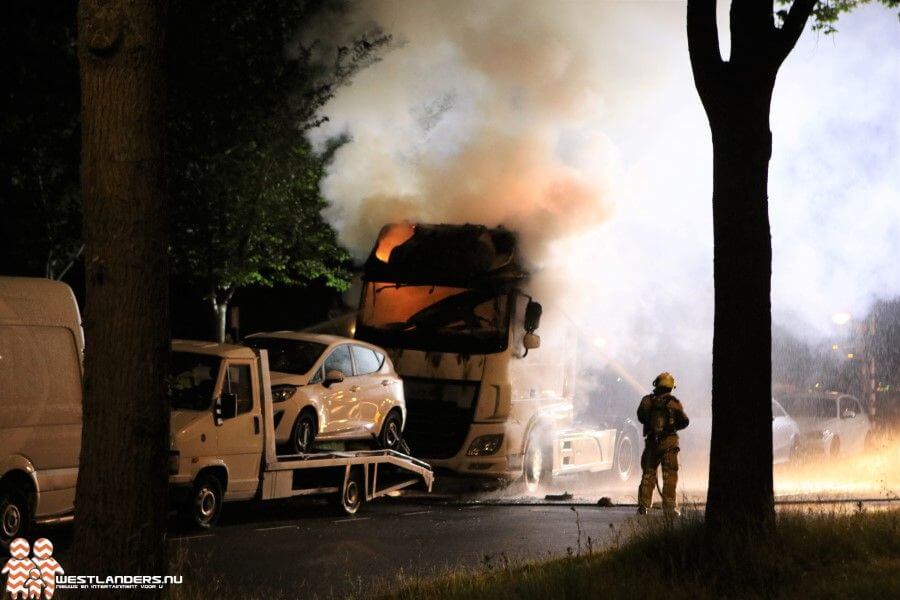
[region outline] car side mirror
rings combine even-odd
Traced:
[[[234,418],[237,416],[237,397],[235,394],[227,392],[223,392],[218,399],[217,403],[222,420],[226,420]]]
[[[529,332],[524,335],[523,341],[523,345],[526,350],[530,350],[539,348],[541,344],[540,336]]]
[[[525,310],[524,321],[524,328],[526,332],[532,333],[539,327],[542,314],[542,305],[532,300],[529,300]]]
[[[344,375],[341,371],[337,370],[330,370],[326,372],[323,384],[326,387],[330,387],[332,384],[344,382]]]

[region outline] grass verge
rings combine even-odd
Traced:
[[[407,600],[423,598],[448,599],[657,598],[674,599],[746,598],[900,598],[900,509],[868,512],[861,509],[854,512],[780,512],[775,533],[768,536],[709,538],[700,516],[689,514],[669,525],[655,519],[636,521],[633,533],[624,542],[606,551],[539,563],[528,563],[480,572],[458,571],[432,580],[407,580],[401,588],[385,594],[384,598]]]

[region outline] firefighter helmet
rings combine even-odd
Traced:
[[[674,377],[670,373],[666,372],[662,372],[654,379],[653,384],[653,388],[664,388],[673,389],[676,387]]]

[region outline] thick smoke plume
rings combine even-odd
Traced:
[[[400,220],[504,225],[521,233],[529,260],[538,273],[533,292],[546,305],[562,309],[577,326],[589,351],[581,359],[588,382],[613,359],[636,381],[648,384],[657,371],[673,370],[679,378],[679,392],[694,417],[694,447],[705,451],[708,435],[712,318],[711,152],[708,125],[693,87],[685,37],[684,6],[681,2],[401,1],[367,0],[326,26],[350,38],[376,28],[391,34],[395,42],[380,61],[361,72],[323,108],[329,122],[309,134],[319,149],[340,136],[350,140],[337,150],[322,189],[331,205],[325,215],[358,258],[367,255],[382,224]],[[771,111],[774,142],[770,187],[774,253],[773,308],[777,323],[818,344],[838,334],[830,316],[843,310],[862,318],[874,298],[900,294],[900,280],[894,276],[900,255],[896,201],[900,172],[895,166],[900,130],[896,99],[900,93],[900,40],[895,17],[876,7],[864,7],[843,18],[836,38],[806,34],[781,71]],[[727,38],[727,2],[720,6],[720,37]]]

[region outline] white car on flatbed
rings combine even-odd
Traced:
[[[248,347],[268,350],[273,390],[275,439],[277,444],[289,453],[302,453],[311,450],[316,442],[359,440],[377,441],[379,448],[398,449],[406,416],[403,383],[383,349],[364,342],[336,336],[303,332],[279,331],[249,335],[244,341]]]

